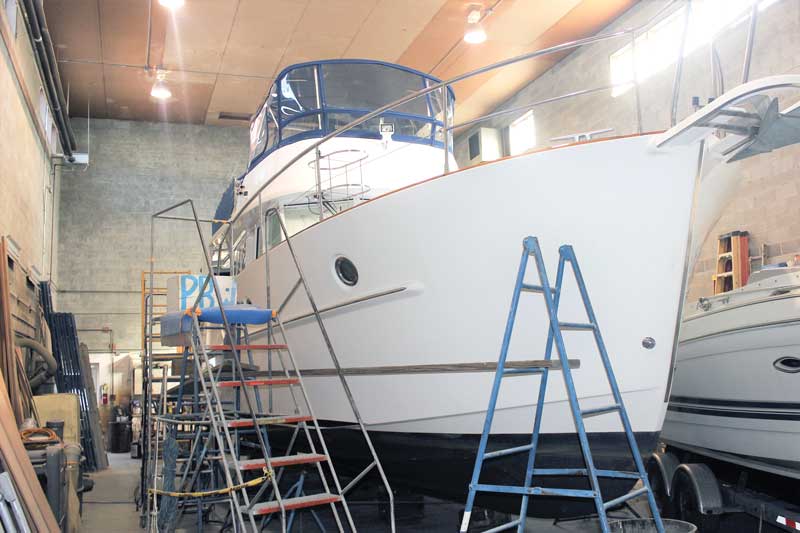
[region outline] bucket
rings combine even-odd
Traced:
[[[64,438],[64,430],[65,422],[62,420],[47,420],[46,423],[46,427],[52,429],[57,435],[62,442]]]
[[[611,533],[656,533],[657,529],[654,520],[650,519],[627,519],[613,522],[609,524]],[[662,519],[665,533],[696,533],[697,527],[690,523],[678,520]]]

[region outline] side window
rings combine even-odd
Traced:
[[[273,247],[282,242],[282,233],[279,222],[277,219],[278,214],[274,212],[270,214],[270,215],[267,221],[267,236],[269,250]]]
[[[267,142],[267,131],[264,127],[265,112],[266,106],[265,104],[260,110],[250,124],[250,160],[251,162],[263,152]]]
[[[256,257],[256,248],[257,240],[256,242],[257,235],[256,228],[252,228],[249,232],[248,230],[246,236],[244,243],[244,264],[246,265],[252,262]]]
[[[280,100],[280,117],[282,122],[291,120],[294,116],[320,108],[319,95],[317,89],[316,70],[315,66],[298,67],[290,71],[279,80]]]
[[[265,118],[267,134],[267,148],[271,148],[279,142],[278,134],[279,130],[278,123],[278,117],[279,113],[278,104],[278,95],[276,85],[272,85],[265,108],[266,114]]]
[[[320,98],[316,75],[316,65],[294,68],[279,79],[279,104],[280,140],[284,141],[296,135],[301,135],[307,132],[322,129],[321,113],[317,111],[320,107]]]
[[[4,0],[5,9],[6,15],[7,20],[12,33],[12,36],[16,38],[17,34],[16,30],[17,16],[17,7],[16,0]]]
[[[261,228],[261,226],[256,226],[255,234],[256,242],[256,247],[255,245],[256,250],[255,257],[258,258],[263,254],[263,238]]]

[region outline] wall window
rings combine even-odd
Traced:
[[[534,116],[532,110],[530,110],[510,124],[509,129],[509,151],[510,155],[517,155],[533,148],[536,144],[536,136]]]
[[[16,37],[17,7],[17,0],[4,0],[4,4],[6,17],[8,23],[11,30],[12,36]]]
[[[57,131],[54,136],[53,131],[55,127],[53,116],[43,87],[40,87],[39,94],[39,102],[38,117],[42,130],[45,134],[47,146],[47,150],[52,154],[55,150],[55,143],[57,139]]]
[[[634,80],[641,82],[663,70],[677,61],[683,32],[686,7],[683,7],[642,34],[636,37],[634,47],[631,42],[610,56],[610,74],[611,82],[615,87],[612,92],[612,96],[618,96],[628,91],[633,85]],[[754,0],[696,0],[692,4],[688,31],[683,56],[687,56],[702,46],[707,44],[719,33],[730,26],[738,24],[748,19]],[[759,10],[764,10],[779,0],[762,0],[759,4]]]

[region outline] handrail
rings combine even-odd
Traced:
[[[618,86],[611,84],[594,88],[575,91],[561,95],[540,100],[521,106],[500,110],[450,126],[448,129],[453,130],[499,116],[516,112],[525,111],[532,108],[577,96],[596,93],[612,89]]]

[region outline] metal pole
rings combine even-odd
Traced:
[[[687,0],[684,17],[684,24],[679,51],[679,55],[677,59],[675,75],[673,82],[672,101],[671,105],[670,126],[674,126],[677,122],[678,104],[678,99],[684,59],[684,53],[688,32],[692,4],[692,0]]]
[[[153,457],[151,456],[152,436],[150,413],[152,398],[151,388],[152,384],[151,362],[152,346],[152,324],[153,302],[154,272],[154,233],[155,215],[151,218],[150,232],[149,277],[149,286],[145,316],[146,322],[147,340],[145,354],[143,358],[143,375],[146,375],[147,390],[144,391],[146,400],[143,410],[143,419],[147,410],[147,421],[146,434],[147,446],[143,451],[146,468],[146,478],[149,483],[152,473],[152,487],[156,489],[155,480],[155,470],[153,466]],[[145,509],[146,517],[146,526],[149,531],[151,527],[151,497],[144,489],[142,494],[147,496]]]
[[[391,530],[394,533],[395,527],[394,496],[383,468],[356,403],[349,386],[324,324],[319,313],[319,309],[307,283],[298,258],[292,244],[284,223],[280,218],[276,217],[286,239],[286,243],[311,307],[317,323],[338,376],[351,407],[352,411],[366,442],[384,486],[387,490],[389,501]],[[266,213],[277,212],[274,207]]]
[[[717,96],[717,75],[715,53],[714,38],[713,40],[713,36],[709,43],[709,64],[711,72],[711,100],[715,99]]]
[[[445,174],[449,173],[449,153],[450,137],[449,122],[448,91],[448,86],[444,85],[441,89],[442,97],[442,114],[444,150],[444,172]]]
[[[259,225],[261,229],[261,238],[263,245],[263,251],[265,270],[265,288],[266,298],[265,305],[267,309],[271,309],[271,293],[269,263],[268,248],[269,242],[268,237],[269,225],[268,216],[263,210],[263,203],[259,194]],[[266,350],[267,362],[268,378],[272,379],[272,350]],[[267,344],[274,344],[272,332],[272,321],[267,322]],[[273,388],[268,386],[268,412],[272,412],[273,406]]]
[[[613,89],[615,85],[610,84],[594,88],[575,91],[529,103],[525,105],[501,110],[484,115],[477,118],[454,124],[449,127],[450,131],[466,126],[500,116],[528,110],[542,105],[559,101],[577,96],[585,95],[608,90]]]
[[[743,66],[742,83],[746,83],[749,78],[752,54],[754,43],[755,33],[757,22],[759,1],[754,0],[751,11],[750,20],[744,62]]]
[[[322,221],[323,219],[323,204],[322,195],[321,176],[320,163],[321,155],[318,146],[315,150],[315,170],[316,188],[317,200],[319,212],[319,220]]]
[[[637,133],[641,134],[643,130],[642,121],[642,116],[640,95],[640,91],[637,68],[636,47],[636,32],[631,32],[631,41],[632,71],[634,87],[634,92],[636,112]]]

